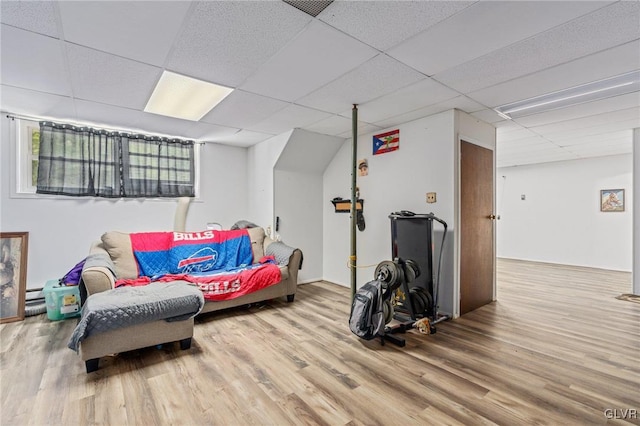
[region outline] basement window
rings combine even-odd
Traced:
[[[38,165],[39,160],[40,132],[39,123],[35,121],[23,120],[16,120],[17,124],[16,128],[18,141],[18,162],[17,185],[18,193],[35,194],[36,190]]]
[[[97,129],[85,126],[76,126],[45,121],[39,122],[21,119],[16,121],[16,130],[18,142],[17,180],[16,191],[23,194],[45,194],[57,196],[116,198],[161,198],[196,197],[196,191],[199,154],[199,144],[186,140],[125,132]]]

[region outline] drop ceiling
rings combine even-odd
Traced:
[[[90,1],[4,1],[0,2],[1,40],[0,107],[5,112],[177,136],[243,147],[247,147],[294,128],[347,138],[351,136],[351,106],[359,104],[359,133],[373,132],[456,107],[497,127],[498,167],[628,153],[632,151],[632,129],[640,126],[640,91],[512,120],[505,120],[492,109],[501,105],[640,69],[640,1],[334,1],[314,17],[282,1]],[[237,89],[198,122],[164,117],[142,111],[164,69]]]

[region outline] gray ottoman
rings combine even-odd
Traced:
[[[200,290],[195,286],[183,281],[174,281],[165,283],[154,283],[138,287],[122,287],[91,295],[87,299],[82,309],[82,315],[69,341],[68,347],[78,352],[81,358],[85,362],[87,373],[97,370],[100,357],[170,342],[179,341],[182,350],[190,348],[193,334],[194,318],[204,307],[204,299]]]

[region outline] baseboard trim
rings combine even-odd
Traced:
[[[303,284],[307,284],[322,281],[324,280],[321,278],[316,278],[314,279],[309,279],[302,281],[300,281],[297,283],[298,285]]]
[[[497,259],[513,260],[520,261],[535,263],[544,264],[557,265],[577,267],[583,268],[596,269],[607,271],[626,272],[632,272],[632,270],[622,269],[616,269],[601,267],[586,265],[556,262],[551,261],[535,260],[531,259],[521,258],[502,256],[497,256]]]

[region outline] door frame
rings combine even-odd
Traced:
[[[454,216],[454,236],[455,240],[454,261],[454,278],[453,287],[454,307],[453,318],[460,317],[460,260],[461,238],[460,232],[461,202],[460,194],[461,174],[461,142],[466,142],[491,150],[493,154],[493,170],[492,174],[493,194],[493,212],[496,213],[496,144],[479,140],[475,138],[456,132],[455,139],[454,155],[455,159],[454,164],[454,197],[455,201]],[[497,227],[494,221],[492,240],[494,265],[493,271],[492,296],[494,302],[497,298],[496,268],[497,252],[496,248],[497,238]]]

